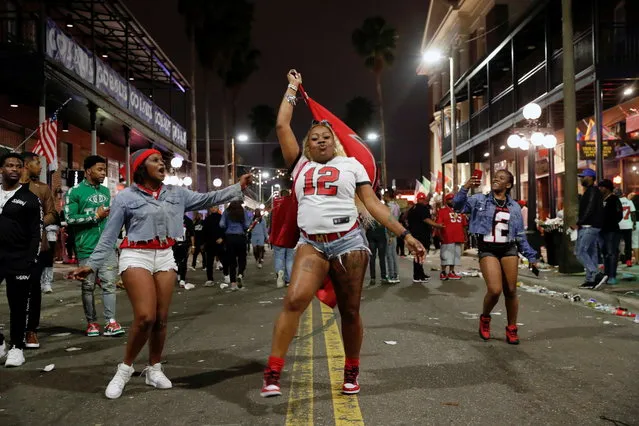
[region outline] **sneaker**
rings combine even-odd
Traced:
[[[264,371],[263,382],[263,386],[260,393],[262,397],[282,396],[280,385],[280,372],[267,367]]]
[[[239,289],[238,284],[236,283],[231,283],[230,290],[233,291],[238,291]]]
[[[615,278],[608,278],[606,284],[609,285],[616,285],[618,284],[618,280]]]
[[[5,367],[19,367],[25,363],[25,359],[24,354],[22,349],[17,348],[14,346],[8,351],[5,363]]]
[[[237,286],[240,288],[244,287],[243,286],[243,276],[242,274],[238,274],[237,279]]]
[[[95,323],[89,323],[87,328],[86,331],[86,335],[89,337],[95,337],[100,335],[100,331],[99,324]]]
[[[172,388],[172,383],[166,376],[163,372],[161,363],[157,363],[152,366],[148,366],[142,371],[141,375],[146,375],[146,384],[154,387],[160,389],[168,389]]]
[[[179,282],[179,286],[180,288],[184,288],[186,285],[186,284],[185,280],[180,280]]]
[[[442,271],[441,273],[440,271],[440,280],[444,281],[448,279],[448,275],[447,273]]]
[[[454,272],[450,272],[447,277],[450,280],[461,280],[462,278],[462,276]]]
[[[595,285],[593,289],[596,290],[597,290],[608,281],[608,276],[602,273],[598,273],[595,278]]]
[[[207,280],[204,285],[204,287],[211,287],[215,286],[215,282],[211,280]]]
[[[188,270],[192,271],[196,271],[196,268],[192,266],[190,266],[189,265]]]
[[[109,383],[105,391],[105,396],[110,399],[116,399],[120,397],[123,391],[126,384],[127,384],[134,372],[134,368],[123,363],[118,365],[116,373],[112,379]]]
[[[106,336],[116,336],[124,334],[125,332],[124,330],[120,325],[115,319],[111,319],[105,326],[105,327],[103,335]]]
[[[516,325],[510,325],[506,327],[506,339],[507,343],[515,345],[519,344],[518,329]]]
[[[420,279],[420,282],[425,283],[429,282],[430,281],[430,277],[426,275]]]
[[[42,290],[42,293],[49,294],[53,293],[52,292],[52,286],[49,284],[47,284],[43,286],[41,290]]]
[[[257,264],[257,268],[259,269],[262,269],[263,268],[263,264],[261,262]]]
[[[4,358],[7,354],[7,345],[6,341],[2,341],[4,342],[0,345],[0,360]]]
[[[26,348],[33,349],[39,348],[40,346],[39,340],[38,340],[36,332],[31,331],[27,331],[26,333],[25,344]]]
[[[395,278],[390,278],[388,281],[388,283],[393,284],[397,284],[401,282],[399,278],[397,277],[393,277]]]
[[[348,395],[352,394],[356,394],[360,392],[360,386],[358,383],[359,367],[355,366],[351,366],[349,367],[345,367],[344,372],[344,381],[342,389],[342,393]]]
[[[224,282],[225,284],[229,284],[231,283],[230,281],[230,277],[229,275],[225,275],[224,278]]]
[[[481,314],[480,317],[479,331],[480,337],[484,340],[489,340],[490,338],[490,328],[491,316],[489,315],[485,315]]]
[[[587,281],[585,282],[579,286],[579,288],[584,289],[594,289],[596,285],[597,284],[593,282],[589,282]]]
[[[283,288],[285,284],[284,281],[284,271],[278,271],[277,276],[276,287],[279,288]]]

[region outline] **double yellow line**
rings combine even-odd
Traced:
[[[302,318],[298,335],[308,337],[297,342],[293,367],[290,395],[286,421],[286,425],[313,425],[313,316],[314,302],[309,307]],[[357,395],[342,395],[341,390],[343,378],[344,358],[344,350],[339,330],[335,321],[333,311],[321,302],[320,304],[331,388],[335,425],[364,425]]]

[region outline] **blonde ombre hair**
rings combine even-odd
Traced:
[[[303,153],[304,157],[312,161],[315,161],[310,154],[309,140],[312,130],[317,127],[323,127],[329,130],[332,135],[334,140],[335,150],[334,156],[344,157],[348,157],[341,142],[332,128],[329,122],[323,123],[313,124],[307,133],[302,143]],[[361,215],[363,226],[368,227],[372,224],[374,220],[373,218],[357,195],[355,194],[354,202],[359,214]]]

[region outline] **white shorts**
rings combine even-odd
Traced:
[[[462,243],[453,243],[451,244],[442,244],[441,246],[440,253],[441,265],[448,266],[455,266],[461,264],[461,253]]]
[[[146,269],[153,274],[163,271],[177,270],[177,266],[174,259],[172,248],[159,250],[149,249],[140,249],[126,248],[121,250],[119,261],[119,273],[121,274],[129,268],[133,267]]]

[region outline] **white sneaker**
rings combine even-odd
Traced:
[[[46,285],[42,287],[42,292],[46,294],[48,294],[52,293],[52,286],[50,284],[46,284]]]
[[[204,285],[204,287],[211,287],[215,286],[215,282],[210,280],[207,280]]]
[[[126,384],[127,384],[134,372],[134,368],[123,363],[118,365],[116,373],[108,385],[105,392],[105,396],[110,399],[116,399],[120,397],[123,391]]]
[[[283,288],[285,284],[284,281],[284,271],[278,271],[277,276],[277,288]]]
[[[22,349],[19,349],[14,346],[8,352],[5,363],[5,367],[19,367],[25,363],[25,358]]]
[[[262,263],[258,263],[257,265],[258,269],[262,269],[263,267]]]
[[[7,354],[7,346],[6,339],[0,346],[0,360],[6,356]]]
[[[193,267],[191,266],[190,266],[188,266],[188,270],[193,271],[197,270]]]
[[[232,283],[230,281],[230,277],[229,275],[225,275],[224,278],[224,283],[228,284]]]
[[[239,289],[238,285],[236,284],[238,283],[232,283],[230,289],[232,291],[238,291]]]
[[[172,388],[172,383],[166,376],[163,372],[161,363],[157,363],[152,366],[148,366],[143,370],[142,375],[146,375],[146,384],[153,386],[159,389],[168,389]]]
[[[184,288],[186,284],[187,283],[183,280],[180,280],[179,283],[179,287]]]

